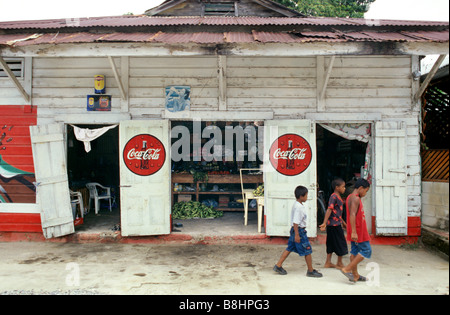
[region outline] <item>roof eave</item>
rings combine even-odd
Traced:
[[[202,43],[173,43],[135,42],[130,50],[130,42],[95,42],[87,43],[40,44],[16,47],[0,45],[0,52],[2,56],[13,57],[91,57],[124,56],[147,56],[151,57],[172,56],[203,56],[214,55],[276,57],[287,57],[349,55],[414,55],[449,54],[448,42],[439,43],[433,42],[412,43],[408,42],[392,42],[388,43],[372,42],[313,42],[279,43],[270,42],[266,43],[255,42],[251,43],[212,43],[208,44]]]

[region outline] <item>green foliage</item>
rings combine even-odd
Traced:
[[[367,12],[371,3],[375,2],[375,0],[272,0],[287,7],[300,12],[308,16],[325,17],[363,18],[365,13]]]
[[[223,211],[218,211],[211,207],[208,207],[199,202],[195,201],[191,201],[187,202],[181,202],[175,203],[172,209],[172,219],[182,219],[203,218],[215,218],[223,216]]]
[[[190,171],[193,176],[194,183],[201,182],[203,182],[208,183],[209,177],[207,172],[198,171],[194,170],[192,170]]]

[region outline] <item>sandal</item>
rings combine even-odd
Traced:
[[[341,273],[346,276],[349,280],[350,281],[354,283],[355,282],[356,282],[354,278],[354,276],[352,272],[345,273],[345,272],[341,270]]]
[[[363,276],[360,275],[357,281],[366,282],[367,280],[367,278]]]

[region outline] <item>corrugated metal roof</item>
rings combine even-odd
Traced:
[[[184,43],[214,44],[221,43],[284,43],[307,42],[353,42],[358,41],[381,42],[449,42],[449,32],[427,32],[423,31],[419,32],[351,32],[347,33],[337,32],[262,32],[258,31],[246,32],[197,32],[187,33],[165,32],[160,31],[155,33],[136,32],[128,33],[124,32],[104,33],[91,33],[87,32],[67,33],[51,33],[41,34],[37,33],[0,35],[0,45],[21,46],[44,44],[82,43],[103,42],[142,42],[165,43],[169,44]]]
[[[214,25],[218,26],[231,25],[240,25],[244,26],[259,25],[313,25],[317,26],[346,25],[387,26],[448,26],[449,22],[419,21],[387,20],[352,19],[321,17],[309,17],[305,18],[299,17],[161,17],[143,16],[139,15],[135,16],[128,16],[123,16],[101,17],[60,19],[0,22],[0,29],[51,29],[89,27],[121,27],[144,26],[169,26],[192,25]]]
[[[224,35],[224,41],[228,43],[245,43],[252,42],[253,40],[253,36],[251,33],[237,32],[225,32]]]
[[[0,38],[0,45],[19,46],[42,44],[82,43],[103,42],[154,42],[171,44],[176,43],[197,43],[201,44],[216,43],[279,43],[312,42],[320,41],[327,42],[353,42],[357,41],[382,42],[449,42],[448,22],[405,21],[307,17],[159,17],[141,16],[121,16],[30,21],[0,22],[0,28],[4,33]],[[224,31],[219,31],[211,26],[224,26]],[[170,26],[184,26],[179,32]],[[13,32],[19,34],[7,34]]]

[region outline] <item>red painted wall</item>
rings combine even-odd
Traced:
[[[419,217],[408,217],[408,236],[421,236],[421,218]]]
[[[37,124],[37,108],[32,106],[10,106],[0,105],[0,202],[11,203],[36,203],[35,189],[33,182],[35,181],[33,160],[29,126]]]
[[[42,230],[40,214],[10,213],[0,213],[0,232],[37,232],[42,233]]]
[[[35,203],[36,199],[35,188],[33,184],[35,181],[33,160],[29,126],[37,124],[37,108],[29,105],[20,106],[4,105],[0,105],[0,203]],[[0,213],[0,231],[6,232],[42,232],[41,222],[39,214],[22,213]]]

